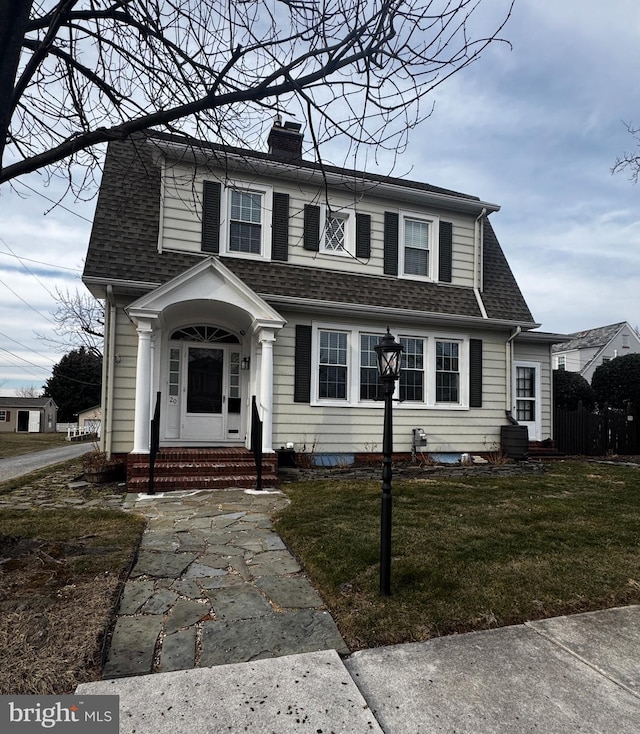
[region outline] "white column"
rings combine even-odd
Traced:
[[[150,443],[151,397],[152,346],[151,340],[152,334],[152,328],[150,320],[140,319],[137,326],[138,340],[136,371],[135,406],[134,439],[133,453],[149,453]]]
[[[260,387],[259,404],[261,411],[261,418],[263,422],[263,443],[262,447],[264,453],[269,453],[273,451],[272,441],[273,427],[273,344],[275,340],[275,336],[272,330],[262,329],[258,337],[261,347],[260,374]]]

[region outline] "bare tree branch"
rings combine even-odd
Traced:
[[[635,139],[636,145],[636,152],[626,152],[617,158],[611,170],[612,174],[628,171],[630,175],[630,179],[633,183],[637,183],[640,178],[640,127],[635,127],[629,124],[626,124],[627,129],[631,136]]]
[[[397,151],[406,143],[408,131],[432,112],[432,102],[423,99],[448,77],[476,60],[487,46],[497,40],[511,14],[513,0],[329,0],[243,0],[231,3],[218,0],[47,0],[0,0],[0,20],[21,12],[16,31],[7,36],[7,46],[0,54],[0,183],[39,169],[69,178],[76,194],[80,188],[69,171],[78,164],[92,171],[98,157],[92,148],[149,128],[185,133],[212,141],[254,147],[275,110],[307,121],[313,132],[317,158],[322,145],[339,133],[354,146],[365,144]]]
[[[67,288],[63,291],[56,287],[56,309],[52,314],[56,325],[54,329],[56,338],[35,332],[37,338],[60,351],[68,352],[83,347],[86,351],[102,358],[104,331],[104,305],[87,292],[71,291]]]

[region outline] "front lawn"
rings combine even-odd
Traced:
[[[0,458],[8,458],[25,454],[63,446],[66,442],[66,433],[19,433],[0,433]]]
[[[293,502],[277,518],[276,529],[300,560],[326,602],[351,650],[430,638],[434,636],[507,625],[540,618],[640,602],[640,469],[620,465],[567,462],[551,464],[545,474],[499,478],[486,476],[436,478],[393,482],[392,597],[379,595],[380,481],[310,481],[286,484],[283,489]]]

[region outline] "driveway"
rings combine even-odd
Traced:
[[[93,449],[93,445],[90,441],[86,443],[74,443],[60,447],[31,453],[9,458],[0,459],[0,481],[4,481],[25,475],[45,467],[76,458]]]

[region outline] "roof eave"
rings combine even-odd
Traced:
[[[405,322],[426,321],[433,323],[464,325],[476,328],[495,329],[512,329],[519,326],[525,330],[537,328],[540,324],[515,320],[494,319],[475,316],[424,311],[387,307],[380,310],[380,315],[372,318],[384,322],[394,317]],[[365,316],[370,320],[372,316],[372,304],[367,305],[325,301],[259,293],[259,295],[272,305],[280,307],[287,307],[309,313],[336,313],[343,314],[348,313],[355,316]]]
[[[351,192],[393,198],[397,200],[415,204],[419,203],[455,211],[475,214],[496,212],[500,210],[500,205],[461,195],[426,190],[406,184],[396,184],[392,179],[381,181],[368,177],[364,172],[345,169],[338,173],[330,167],[314,168],[301,166],[299,161],[290,161],[253,157],[244,153],[231,151],[203,150],[173,141],[159,141],[154,139],[153,144],[166,154],[177,157],[180,161],[212,165],[211,154],[220,156],[225,167],[240,171],[247,170],[267,176],[282,176],[284,171],[290,173],[297,183],[347,188]]]

